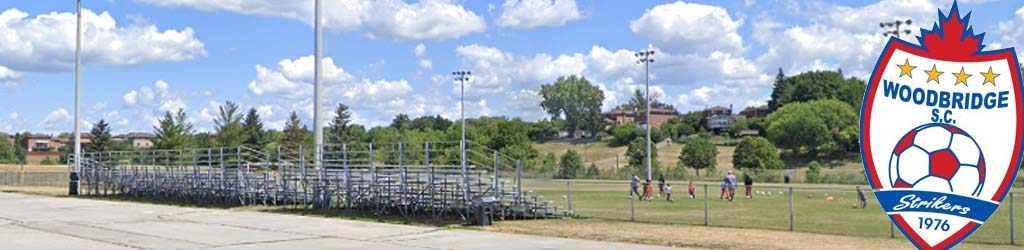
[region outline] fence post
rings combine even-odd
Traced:
[[[522,197],[522,160],[517,160],[517,175],[516,180],[517,188],[516,186],[517,194],[516,200],[517,204],[521,201]]]
[[[1010,202],[1010,239],[1011,245],[1016,245],[1015,239],[1014,208],[1014,195],[1011,191],[1009,194]]]
[[[493,192],[495,197],[501,197],[501,195],[503,195],[499,190],[499,170],[500,164],[499,159],[500,155],[498,150],[494,150],[494,183]]]
[[[793,188],[789,186],[789,199],[790,219],[790,231],[795,231],[794,219],[795,215],[794,206],[794,201]]]
[[[709,226],[709,219],[708,200],[708,186],[709,185],[705,184],[703,185],[704,189],[704,203],[703,201],[704,209],[704,224],[705,226]]]
[[[351,216],[352,212],[352,202],[351,173],[349,164],[348,153],[348,149],[347,144],[342,144],[342,161],[345,174],[344,185],[345,183],[346,201],[346,207],[347,211]]]
[[[567,194],[568,212],[573,213],[572,200],[572,194],[571,185],[571,181],[567,179],[566,181],[567,187]]]
[[[894,223],[890,223],[890,238],[895,238],[895,236]]]

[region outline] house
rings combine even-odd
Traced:
[[[148,149],[154,146],[153,141],[155,135],[147,133],[130,133],[126,135],[127,141],[131,143],[132,147],[136,149]]]
[[[28,151],[30,155],[45,155],[50,156],[55,155],[59,155],[60,148],[66,145],[74,143],[74,138],[70,137],[56,137],[51,135],[39,134],[30,134],[26,136],[26,142],[25,147]],[[81,144],[88,144],[92,138],[91,134],[83,133],[81,136]]]
[[[717,106],[709,108],[704,111],[703,123],[706,130],[715,133],[721,133],[735,125],[736,117],[732,115],[732,105],[729,105],[729,107]]]
[[[755,106],[746,108],[743,112],[740,113],[744,114],[746,117],[753,118],[763,118],[767,116],[770,112],[770,108],[766,105],[762,105],[760,106]]]
[[[638,126],[646,126],[646,111],[642,109],[628,111],[626,110],[615,110],[608,112],[602,114],[606,123],[612,126],[620,126],[630,124],[634,124]],[[651,116],[650,118],[651,126],[656,129],[661,127],[661,125],[678,116],[674,110],[658,108],[652,108],[650,111]]]

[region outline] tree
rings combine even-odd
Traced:
[[[766,139],[761,137],[745,137],[740,141],[735,150],[732,162],[735,168],[742,169],[750,169],[757,173],[763,170],[770,169],[782,169],[783,165],[777,148]]]
[[[284,130],[284,134],[282,140],[282,146],[291,150],[298,151],[300,145],[301,146],[308,147],[305,142],[306,134],[308,133],[308,129],[302,124],[295,111],[293,111],[290,116],[285,126]]]
[[[541,86],[540,94],[542,98],[541,106],[554,120],[563,117],[566,123],[566,128],[571,135],[575,135],[576,131],[581,130],[589,132],[591,135],[595,135],[597,131],[603,127],[604,122],[601,116],[600,109],[604,98],[604,94],[597,86],[591,85],[589,81],[584,77],[578,77],[574,75],[567,77],[559,77],[554,83]]]
[[[857,122],[858,116],[848,104],[835,100],[820,100],[807,103],[794,103],[786,105],[766,118],[768,139],[778,147],[791,150],[795,153],[805,153],[810,157],[817,157],[820,151],[831,157],[838,156],[845,152],[857,151],[858,147],[857,139],[859,135],[859,130]]]
[[[628,164],[627,166],[631,168],[639,175],[643,176],[647,174],[646,163],[647,159],[645,139],[643,138],[637,138],[628,144],[626,154],[625,152]],[[652,145],[651,150],[651,176],[657,176],[660,172],[660,165],[658,159],[658,149]]]
[[[550,173],[554,171],[557,165],[556,158],[555,154],[552,152],[548,152],[548,154],[543,158],[540,170],[540,172],[545,173]]]
[[[641,89],[637,88],[634,92],[633,95],[627,103],[623,104],[616,108],[618,110],[631,111],[635,110],[638,111],[642,111],[646,109],[647,97]],[[674,106],[660,101],[661,96],[656,93],[651,93],[650,97],[652,109],[656,108],[672,110],[675,111]]]
[[[243,145],[247,140],[245,131],[242,125],[243,116],[239,110],[239,105],[229,101],[219,107],[219,116],[214,122],[217,135],[217,140],[218,146],[225,147],[238,147]]]
[[[768,104],[770,111],[775,111],[782,105],[780,104],[788,102],[788,97],[785,92],[788,90],[788,84],[785,80],[786,78],[781,67],[780,67],[773,86],[771,97]]]
[[[453,125],[453,122],[440,116],[439,114],[434,116],[423,116],[412,120],[410,127],[410,129],[419,130],[425,130],[444,131]]]
[[[246,140],[245,140],[244,144],[248,147],[259,150],[264,148],[268,142],[263,127],[263,123],[260,116],[255,108],[250,108],[244,119],[242,126]]]
[[[773,88],[772,98],[769,102],[770,110],[775,111],[789,103],[804,102],[808,102],[817,100],[834,99],[839,100],[846,103],[852,107],[860,107],[864,92],[866,88],[864,81],[855,78],[845,79],[840,73],[832,71],[822,71],[806,72],[792,77],[786,78],[781,71],[776,78],[776,82]]]
[[[408,130],[411,126],[411,120],[408,115],[404,114],[399,114],[395,116],[395,117],[392,121],[390,127],[394,128],[400,131]]]
[[[90,143],[86,145],[86,150],[90,152],[107,152],[112,150],[113,146],[113,142],[112,137],[110,131],[109,124],[102,119],[95,123],[90,132],[93,137],[90,142]]]
[[[155,133],[154,144],[154,149],[165,149],[169,150],[176,149],[185,149],[193,146],[192,135],[194,131],[193,124],[187,122],[187,115],[183,109],[179,109],[174,115],[169,111],[165,112],[165,116],[158,121],[158,126],[154,126]]]
[[[13,138],[15,145],[14,150],[15,148],[15,153],[18,158],[19,162],[25,163],[27,158],[28,152],[26,146],[28,138],[29,133],[27,131],[23,133],[16,133]]]
[[[595,163],[593,163],[587,168],[586,173],[586,177],[590,178],[595,179],[600,177],[600,170]]]
[[[326,140],[328,144],[343,144],[351,142],[352,138],[350,137],[349,128],[351,120],[351,114],[348,106],[342,103],[339,103],[335,110],[335,117],[333,118],[325,132],[327,133],[327,138]]]
[[[679,163],[695,170],[698,176],[700,169],[714,169],[717,163],[716,158],[719,152],[714,144],[707,140],[701,139],[688,142],[681,151],[679,158]]]
[[[12,141],[5,137],[0,137],[0,164],[15,164],[19,162],[18,156],[17,156],[13,141]]]
[[[559,172],[557,178],[569,179],[573,179],[578,177],[581,175],[583,168],[582,158],[575,150],[569,149],[566,153],[561,156],[559,167],[560,165]]]

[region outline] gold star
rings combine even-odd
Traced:
[[[912,79],[912,70],[916,68],[916,66],[911,66],[909,63],[909,59],[906,59],[904,64],[902,65],[897,64],[898,67],[901,71],[899,77],[901,77],[905,75],[911,77]]]
[[[988,71],[989,72],[981,72],[985,79],[984,79],[983,85],[986,83],[991,83],[994,87],[995,83],[995,78],[999,76],[1001,74],[997,74],[993,73],[993,71],[991,65]]]
[[[960,72],[953,75],[957,78],[956,83],[955,81],[954,86],[961,83],[966,86],[967,86],[967,79],[973,75],[967,74],[966,75],[964,68],[962,67]]]
[[[933,64],[932,70],[928,70],[924,71],[928,74],[928,79],[926,83],[933,81],[934,81],[938,84],[940,84],[939,80],[939,76],[945,72],[941,72],[936,69],[936,65]]]

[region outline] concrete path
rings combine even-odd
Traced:
[[[115,202],[68,198],[58,198],[6,193],[0,194],[0,248],[9,249],[406,249],[664,249],[659,247],[486,232],[386,224],[253,212],[243,212]]]

